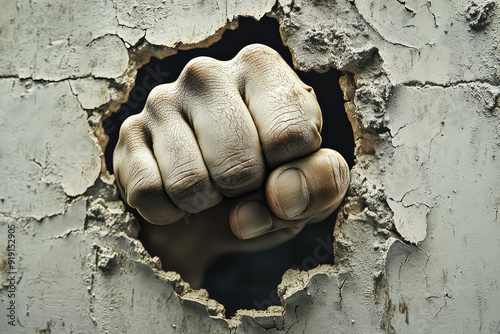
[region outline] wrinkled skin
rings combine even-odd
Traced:
[[[220,61],[205,57],[195,58],[187,64],[177,81],[158,86],[150,93],[145,108],[140,114],[129,117],[122,126],[113,159],[117,184],[125,201],[150,223],[143,226],[144,241],[154,253],[159,254],[167,269],[176,270],[195,287],[199,286],[205,268],[214,257],[227,252],[261,250],[275,246],[295,236],[306,224],[323,220],[337,208],[345,195],[349,182],[349,172],[347,164],[340,154],[330,149],[320,149],[322,117],[313,89],[302,82],[295,73],[275,51],[263,45],[253,44],[244,48],[231,61]]]

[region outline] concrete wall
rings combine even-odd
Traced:
[[[378,0],[372,2],[349,0],[241,1],[154,1],[114,0],[98,1],[0,0],[0,200],[1,308],[0,333],[119,333],[124,332],[213,333],[500,333],[500,220],[500,92],[499,9],[493,1]],[[340,82],[355,135],[357,163],[353,169],[350,189],[336,223],[334,247],[337,265],[320,267],[307,272],[287,271],[278,290],[284,304],[264,311],[240,311],[233,319],[225,319],[222,307],[202,290],[192,291],[176,273],[159,271],[158,259],[150,257],[136,239],[139,226],[120,201],[111,176],[107,175],[101,161],[106,139],[102,134],[101,120],[126,100],[137,69],[152,56],[165,57],[179,49],[212,44],[226,27],[236,27],[238,15],[261,17],[267,13],[279,19],[283,40],[293,52],[296,68],[324,70],[332,66],[346,72]]]

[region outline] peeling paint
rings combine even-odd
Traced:
[[[20,273],[18,282],[17,323],[28,332],[153,332],[290,333],[367,332],[371,333],[478,332],[498,331],[499,290],[497,281],[500,226],[498,222],[500,150],[498,34],[499,23],[493,5],[460,2],[400,1],[365,2],[355,1],[228,1],[189,6],[179,1],[137,4],[127,1],[64,3],[43,2],[22,1],[7,3],[0,16],[5,25],[0,32],[0,91],[2,95],[0,157],[0,229],[15,223],[19,245]],[[152,56],[163,58],[183,48],[203,47],[217,41],[225,29],[235,29],[238,15],[262,17],[266,12],[280,20],[282,38],[289,48],[299,69],[325,71],[332,67],[345,71],[340,83],[356,141],[356,165],[352,170],[350,188],[336,222],[334,237],[335,266],[324,265],[310,271],[288,270],[277,290],[283,304],[263,311],[241,310],[231,319],[225,319],[223,306],[210,298],[205,290],[192,290],[177,273],[161,271],[159,259],[150,256],[137,240],[138,224],[119,199],[111,177],[102,173],[101,153],[106,143],[100,122],[127,99],[137,71]],[[8,300],[3,287],[0,291],[2,306]],[[11,329],[6,322],[0,322],[0,329]],[[2,238],[0,248],[5,250],[7,239]]]

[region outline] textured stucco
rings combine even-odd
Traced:
[[[500,93],[499,10],[493,1],[451,1],[387,0],[371,2],[341,0],[249,1],[145,1],[120,0],[83,2],[2,0],[0,18],[0,181],[0,248],[2,275],[0,332],[25,333],[116,333],[129,332],[208,333],[499,333],[500,222],[498,215],[500,204]],[[101,120],[126,100],[137,69],[153,55],[164,58],[179,49],[207,45],[216,41],[225,28],[236,28],[238,15],[260,17],[267,13],[279,20],[283,41],[290,47],[297,68],[323,71],[332,66],[345,72],[340,82],[355,137],[357,162],[351,173],[351,184],[334,229],[335,266],[324,265],[310,271],[288,271],[277,289],[283,304],[264,311],[241,310],[231,320],[224,317],[223,306],[210,299],[204,290],[193,290],[175,273],[161,271],[158,259],[150,257],[136,239],[139,226],[118,198],[116,189],[102,165],[101,150],[107,141],[102,135]],[[9,224],[16,226],[16,327],[8,324],[6,308],[9,302],[7,234]]]

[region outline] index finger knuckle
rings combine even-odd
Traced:
[[[267,158],[272,161],[284,162],[313,152],[317,150],[321,143],[321,137],[317,126],[314,121],[304,119],[299,115],[291,116],[288,114],[280,114],[272,124],[268,131],[267,135],[268,141],[263,144],[263,150]]]
[[[127,192],[126,198],[127,202],[131,207],[139,209],[148,207],[150,203],[159,198],[165,195],[163,186],[160,180],[152,180],[145,170],[138,169],[128,187]]]

